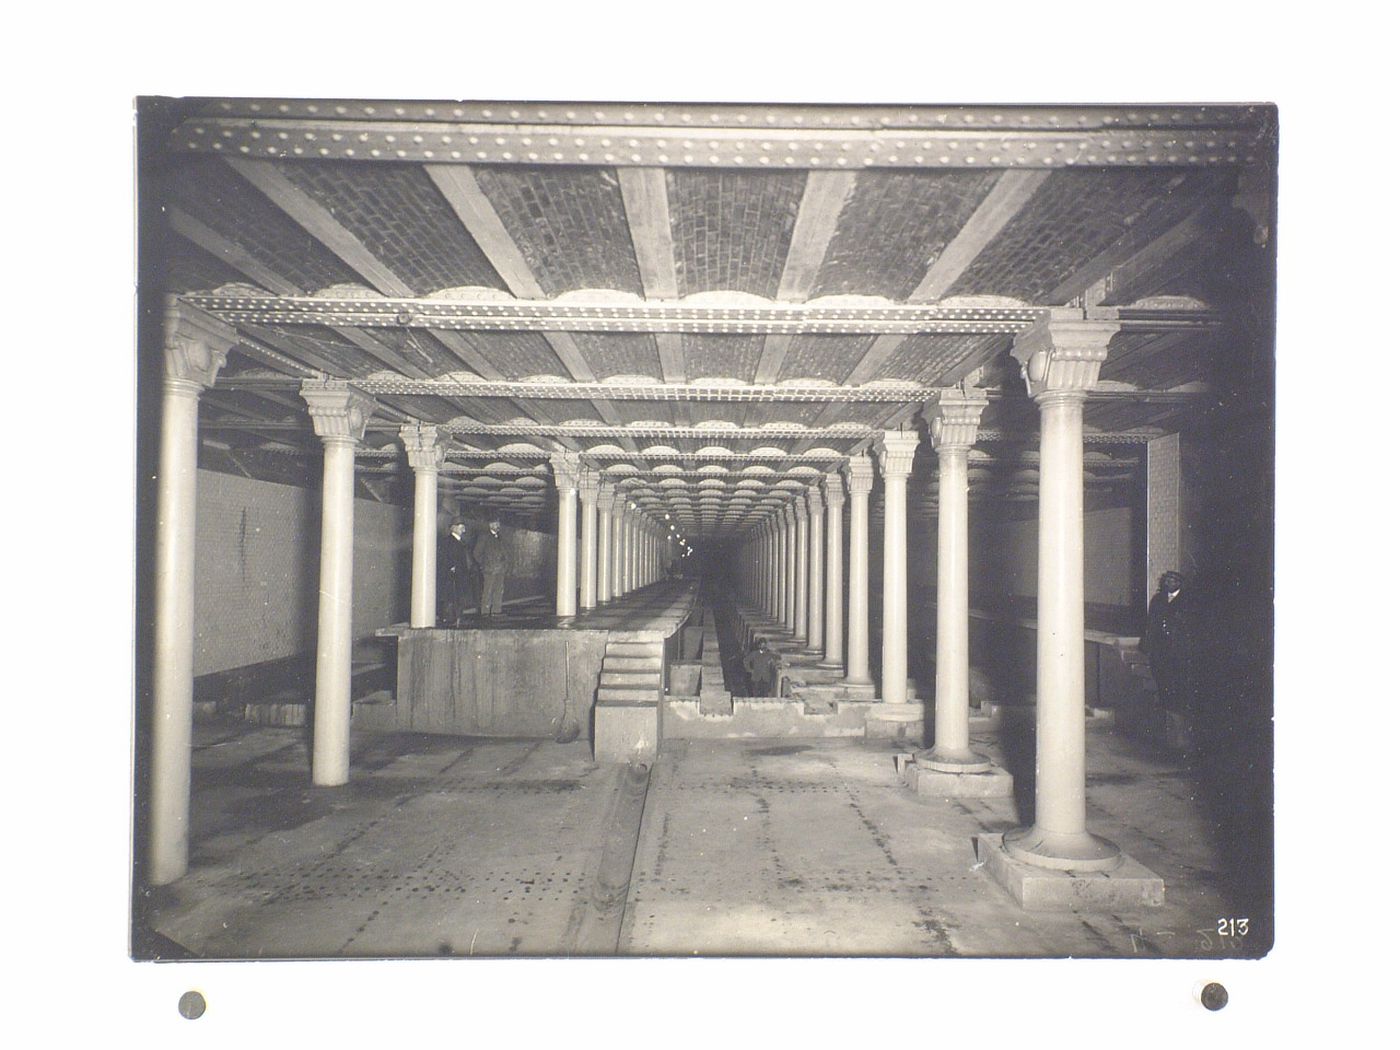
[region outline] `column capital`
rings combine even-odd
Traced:
[[[578,487],[580,498],[585,503],[595,503],[601,491],[601,484],[598,472],[590,467],[584,466],[580,468],[578,479]]]
[[[1100,367],[1107,356],[1109,342],[1121,327],[1116,310],[1101,308],[1056,307],[1049,310],[1034,323],[1014,337],[1012,353],[1019,363],[1029,394],[1037,400],[1049,394],[1085,394],[1097,383]]]
[[[445,447],[438,443],[438,432],[436,426],[417,424],[408,424],[400,427],[400,438],[405,448],[409,464],[415,470],[437,470],[443,463],[445,456]]]
[[[882,431],[878,444],[878,454],[881,473],[884,478],[905,478],[911,473],[915,453],[919,443],[918,433],[911,431],[888,431]]]
[[[366,425],[377,407],[375,400],[352,386],[346,380],[328,379],[306,379],[301,383],[300,394],[307,403],[315,434],[326,442],[343,442],[358,443],[363,437]]]
[[[598,492],[597,496],[599,505],[604,510],[611,511],[614,500],[616,496],[616,486],[613,482],[600,480],[598,486]]]
[[[782,512],[785,522],[790,526],[795,525],[798,517],[795,500],[784,505]]]
[[[238,341],[234,327],[168,296],[165,301],[163,340],[164,377],[167,384],[197,393],[213,385],[218,372],[224,363],[228,352]]]
[[[848,457],[847,468],[847,485],[852,496],[867,495],[871,492],[873,487],[874,469],[872,461],[867,453],[862,452]]]
[[[819,515],[825,511],[820,484],[814,483],[808,487],[806,494],[806,502],[809,515]]]
[[[986,390],[954,387],[941,390],[924,411],[924,417],[929,426],[932,444],[938,452],[970,449],[976,442],[978,425],[983,411],[989,402]]]
[[[823,484],[827,507],[839,509],[845,504],[845,494],[841,477],[839,473],[831,472],[824,477]]]
[[[550,454],[549,461],[555,480],[557,488],[561,490],[577,489],[579,484],[579,476],[581,467],[579,454],[575,452],[557,452]]]

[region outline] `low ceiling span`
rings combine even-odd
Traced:
[[[442,489],[463,504],[542,519],[552,512],[550,452],[574,451],[651,516],[677,523],[694,542],[738,538],[889,428],[916,427],[939,390],[958,383],[988,392],[970,482],[973,498],[1034,499],[1036,414],[1009,351],[1013,337],[1055,307],[1070,305],[1120,323],[1085,413],[1089,488],[1129,485],[1142,445],[1219,409],[1218,376],[1232,367],[1231,317],[1241,308],[1236,276],[1268,237],[1276,135],[1273,109],[1260,106],[1030,107],[666,105],[208,98],[167,103],[162,154],[142,175],[142,193],[158,204],[159,228],[142,231],[160,262],[142,280],[237,329],[239,341],[200,412],[205,455],[272,478],[313,467],[319,450],[297,388],[304,379],[342,378],[374,397],[379,406],[356,462],[375,497],[403,498],[408,471],[396,435],[405,422],[436,425],[448,450]],[[936,473],[924,466],[914,492],[921,505],[936,506]]]

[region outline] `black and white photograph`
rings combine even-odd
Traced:
[[[137,788],[131,945],[136,957],[214,959],[668,956],[1260,958],[1272,947],[1273,365],[1277,111],[1272,106],[699,104],[150,97],[137,100],[140,222]]]
[[[157,1],[136,11],[19,12],[21,82],[10,117],[12,514],[39,543],[12,542],[7,857],[14,1031],[32,1041],[119,1039],[147,1046],[664,1043],[669,1047],[1116,1041],[1208,1047],[1372,1038],[1386,1004],[1390,598],[1387,152],[1381,34],[1242,5],[949,7],[638,4],[191,9]]]

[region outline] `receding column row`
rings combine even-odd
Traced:
[[[1028,864],[1071,870],[1105,870],[1119,863],[1118,848],[1086,831],[1083,633],[1083,407],[1118,323],[1055,309],[1016,339],[1015,352],[1040,413],[1040,453],[1036,817],[1032,826],[1005,836],[1006,851]],[[235,337],[232,329],[204,315],[171,305],[166,318],[163,424],[158,478],[149,877],[153,885],[175,880],[187,869],[193,662],[193,558],[198,398],[212,384]],[[869,660],[869,498],[875,473],[868,453],[848,457],[844,480],[832,473],[762,525],[749,553],[751,598],[825,666],[844,667],[847,688],[872,687]],[[377,405],[345,380],[307,380],[300,389],[324,451],[312,783],[331,786],[348,782],[355,451]],[[970,749],[968,727],[968,536],[967,463],[986,395],[960,388],[942,393],[926,413],[939,463],[938,584],[934,745],[918,759],[937,772],[980,773],[988,761]],[[556,613],[567,618],[655,582],[665,571],[671,537],[570,452],[551,456],[558,495]],[[922,706],[908,693],[907,484],[919,438],[912,430],[884,431],[875,448],[884,487],[881,695],[871,720],[920,722]],[[425,628],[434,622],[437,479],[443,453],[434,427],[410,424],[399,432],[415,475],[410,625]],[[850,493],[850,534],[843,550],[843,502]]]
[[[163,326],[162,422],[157,476],[151,703],[150,802],[144,856],[150,885],[170,884],[188,871],[194,664],[194,571],[199,397],[213,383],[237,337],[235,329],[201,312],[169,300]],[[355,455],[377,403],[345,380],[305,380],[300,388],[314,431],[323,445],[321,530],[312,739],[312,783],[336,787],[349,781]],[[557,611],[563,617],[658,580],[665,569],[666,537],[618,493],[566,452],[552,459],[559,495]],[[430,628],[435,625],[438,479],[444,453],[436,427],[411,423],[399,431],[414,478],[413,536],[409,621],[411,627]],[[583,518],[581,545],[577,528],[581,501]]]
[[[150,884],[163,885],[178,879],[188,869],[191,736],[192,732],[194,565],[198,397],[212,384],[237,336],[230,327],[172,301],[167,304],[164,327],[162,431],[158,474],[152,705],[151,802],[146,855]],[[351,690],[354,456],[376,402],[343,380],[306,380],[301,388],[314,431],[323,443],[322,508],[311,775],[313,784],[332,787],[348,782]],[[435,499],[438,457],[435,431],[422,428],[404,437],[415,472],[414,552],[410,612],[412,619],[431,618],[436,540],[423,508]]]
[[[1119,848],[1087,831],[1085,818],[1083,408],[1119,323],[1115,316],[1094,317],[1077,308],[1055,308],[1016,338],[1014,352],[1040,414],[1040,470],[1037,611],[1036,802],[1034,823],[1003,837],[1007,854],[1032,866],[1074,871],[1107,871],[1121,864]],[[940,774],[979,776],[992,770],[988,758],[971,750],[969,730],[969,579],[968,458],[987,399],[983,391],[961,387],[943,390],[925,411],[939,465],[934,745],[916,757],[917,765]],[[810,653],[822,652],[824,666],[841,665],[841,478],[834,474],[762,524],[752,540],[750,598]],[[923,721],[922,705],[908,692],[907,483],[919,439],[913,431],[885,431],[874,446],[883,483],[883,568],[880,702],[870,711],[868,723]],[[868,632],[868,498],[874,480],[870,458],[864,454],[849,457],[844,477],[851,500],[844,666],[846,687],[870,684]],[[823,542],[822,507],[828,511]]]
[[[556,616],[569,618],[660,580],[669,560],[669,535],[638,509],[610,482],[603,482],[596,470],[581,464],[577,453],[557,453],[550,457],[558,498],[558,516],[556,562]]]

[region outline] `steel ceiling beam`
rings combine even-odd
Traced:
[[[365,162],[419,161],[438,165],[495,164],[860,170],[864,168],[1055,168],[1077,166],[1212,166],[1252,164],[1269,154],[1275,111],[1268,106],[1160,107],[955,107],[651,106],[222,100],[180,123],[168,141],[171,151],[269,159],[321,158]]]

